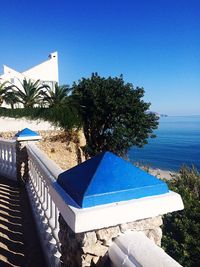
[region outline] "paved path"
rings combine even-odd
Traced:
[[[31,212],[31,208],[28,199],[28,197],[24,188],[18,187],[16,182],[0,177],[0,267],[7,267],[11,266],[20,267],[46,267],[44,259],[39,241],[37,234],[33,216]]]

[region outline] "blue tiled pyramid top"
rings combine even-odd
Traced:
[[[33,131],[28,128],[24,128],[24,129],[18,132],[15,136],[16,137],[24,137],[35,136],[39,136],[39,134],[38,133]]]
[[[58,182],[62,187],[73,199],[77,203],[79,207],[84,208],[116,202],[130,200],[167,193],[169,191],[166,183],[147,173],[136,167],[129,162],[109,152],[104,152],[86,161],[79,165],[60,174],[58,178]]]

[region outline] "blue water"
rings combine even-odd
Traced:
[[[128,153],[129,158],[134,162],[138,162],[144,165],[149,166],[153,168],[161,168],[159,169],[178,171],[182,165],[186,164],[186,165],[190,166],[194,165],[200,171],[200,116],[189,116],[185,117],[181,116],[170,116],[160,118],[159,123],[159,127],[155,132],[157,137],[153,139],[149,139],[149,143],[142,148],[132,147]]]

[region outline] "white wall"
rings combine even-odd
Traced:
[[[26,71],[22,73],[23,75],[30,78],[34,80],[38,80],[39,79],[42,81],[51,81],[58,82],[58,56],[57,52],[56,52],[49,54],[49,59],[46,61]]]
[[[15,85],[19,85],[20,84],[19,79],[21,82],[25,79],[24,78],[33,80],[50,81],[55,82],[59,82],[58,71],[58,54],[59,53],[55,52],[49,55],[49,59],[48,60],[29,69],[28,70],[21,73],[9,67],[4,65],[3,67],[3,71],[4,71],[3,75],[0,75],[0,82],[8,81],[15,84]]]
[[[24,77],[25,79],[24,75],[5,65],[3,65],[3,69],[4,73],[0,77],[2,80],[2,82],[7,81],[12,83],[16,85],[16,86],[20,86],[20,81],[23,81]]]
[[[34,131],[43,130],[53,130],[58,129],[50,124],[50,123],[46,121],[38,120],[32,121],[34,120],[20,119],[10,118],[0,117],[0,132],[15,131],[20,131],[25,128],[29,128]]]
[[[6,82],[7,81],[15,85],[20,88],[21,88],[21,84],[26,77],[27,80],[32,79],[30,80],[35,81],[40,80],[41,82],[50,86],[50,88],[54,89],[55,82],[59,82],[58,71],[58,54],[59,53],[55,52],[49,55],[49,59],[47,61],[43,62],[40,64],[33,67],[28,70],[21,73],[5,65],[4,64],[3,69],[4,73],[0,76],[0,83]],[[2,103],[2,107],[9,107],[6,103]],[[22,105],[20,104],[16,104],[15,107],[22,107]]]

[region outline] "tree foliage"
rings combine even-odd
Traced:
[[[7,82],[3,82],[5,83],[0,83],[0,106],[1,106],[4,100],[5,95],[7,90],[6,87]]]
[[[10,91],[6,91],[6,93],[4,95],[3,99],[6,103],[6,104],[10,105],[12,109],[14,109],[14,105],[18,103],[19,101],[18,97],[16,96],[15,92],[8,90]]]
[[[163,237],[162,241],[162,245],[166,252],[170,255],[185,267],[195,267],[200,266],[200,238],[199,240],[200,232],[200,173],[194,168],[183,167],[180,172],[180,176],[175,176],[169,183],[171,189],[179,193],[182,197],[184,204],[184,210],[167,215],[164,218]]]
[[[77,104],[83,125],[84,134],[86,138],[86,143],[85,152],[86,156],[92,156],[102,151],[108,150],[120,155],[124,155],[130,147],[134,145],[141,147],[146,144],[149,137],[153,137],[153,130],[157,128],[158,123],[155,114],[148,114],[147,112],[150,106],[150,103],[145,103],[142,99],[144,95],[144,89],[137,87],[135,89],[131,83],[125,83],[122,76],[113,78],[102,78],[97,74],[93,74],[90,78],[86,79],[84,78],[77,83],[74,83],[72,90],[74,100]]]
[[[42,101],[42,95],[41,93],[43,89],[45,89],[49,88],[48,85],[44,85],[40,83],[40,80],[35,81],[37,82],[33,82],[30,80],[24,79],[22,83],[21,82],[21,87],[19,87],[15,85],[11,85],[7,87],[7,92],[14,92],[16,99],[17,97],[17,102],[21,103],[23,104],[25,108],[32,108],[35,106],[33,105],[40,104]]]
[[[63,85],[59,86],[58,83],[56,83],[54,88],[47,88],[47,90],[43,92],[42,91],[43,101],[45,102],[51,107],[55,106],[59,106],[65,104],[67,102],[67,98],[70,91],[70,90],[69,86],[65,85]]]

